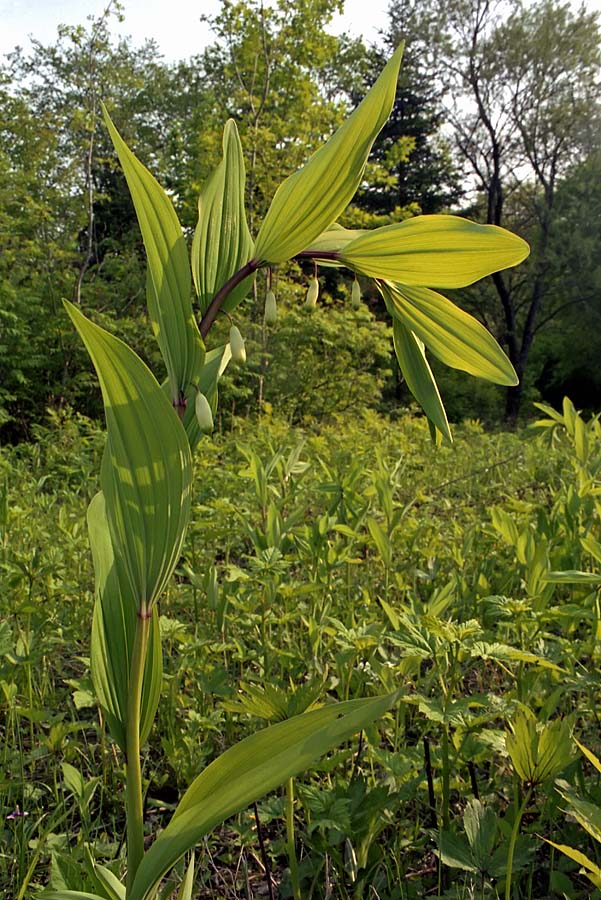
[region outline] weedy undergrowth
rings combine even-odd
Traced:
[[[148,259],[147,296],[149,315],[168,375],[162,385],[130,347],[86,318],[78,307],[64,303],[91,357],[101,385],[108,436],[101,466],[100,489],[88,508],[88,526],[96,579],[96,598],[92,622],[91,671],[96,694],[113,740],[125,757],[127,870],[124,883],[102,865],[92,864],[97,893],[49,889],[46,900],[149,900],[156,897],[163,878],[185,854],[192,853],[179,892],[179,900],[191,900],[194,883],[194,847],[213,827],[284,782],[288,784],[290,807],[294,801],[292,778],[328,751],[384,714],[399,698],[399,692],[327,704],[273,725],[239,742],[208,765],[187,789],[167,825],[146,850],[140,751],[153,725],[161,691],[162,669],[158,604],[178,562],[190,517],[194,448],[211,427],[218,400],[218,380],[233,356],[241,361],[245,353],[233,318],[258,272],[295,258],[313,265],[309,304],[318,303],[318,266],[335,266],[374,280],[392,318],[395,352],[407,384],[426,412],[436,439],[451,439],[445,411],[426,356],[426,347],[446,364],[503,385],[516,384],[515,370],[493,338],[478,322],[431,288],[459,288],[526,258],[528,244],[505,230],[451,216],[421,216],[370,231],[344,229],[336,221],[357,191],[371,146],[392,109],[402,52],[399,47],[361,104],[325,145],[279,187],[255,239],[250,234],[244,210],[245,169],[235,122],[225,124],[222,160],[207,181],[199,198],[199,217],[190,254],[170,198],[124,143],[106,111],[105,118],[135,205]],[[391,563],[388,542],[398,523],[393,515],[383,528],[373,519],[368,524],[389,579]],[[218,315],[228,315],[234,328],[230,344],[206,349],[212,327]],[[295,900],[301,896],[294,859],[293,823],[289,820],[289,848]],[[270,277],[264,320],[273,322],[276,312]],[[352,302],[361,302],[355,287]]]

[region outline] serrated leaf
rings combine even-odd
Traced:
[[[113,552],[123,567],[137,610],[150,610],[170,579],[179,557],[189,516],[192,469],[190,449],[185,432],[174,410],[150,371],[135,353],[121,341],[90,321],[73,305],[65,302],[66,307],[87,348],[96,369],[102,390],[108,433],[107,445],[102,464],[101,483],[106,502],[106,511]]]
[[[390,708],[398,697],[397,693],[371,699],[350,701],[321,708],[264,729],[238,743],[209,765],[186,791],[170,822],[146,854],[138,870],[128,900],[147,900],[158,882],[182,855],[218,824],[305,769],[326,752],[359,731]]]
[[[476,872],[477,868],[472,857],[470,847],[464,839],[448,831],[441,831],[439,838],[439,847],[438,854],[441,860],[445,865],[471,872]]]
[[[388,305],[404,324],[422,340],[432,353],[448,366],[501,385],[516,385],[518,380],[511,363],[494,338],[476,319],[439,294],[426,288],[410,287],[404,284],[381,282],[380,286]]]
[[[113,554],[103,493],[99,492],[90,503],[88,510],[88,530],[93,559],[96,584],[96,597],[93,616],[90,653],[91,671],[94,688],[112,737],[124,752],[126,748],[126,723],[129,689],[130,664],[135,634],[137,617],[135,600],[123,568]],[[162,681],[162,659],[158,613],[156,606],[153,610],[143,681],[140,715],[140,740],[143,744],[150,731],[159,701]]]
[[[496,815],[490,807],[486,807],[477,799],[473,798],[467,803],[463,821],[466,834],[472,853],[474,861],[479,869],[484,872],[487,868],[495,843],[498,828]]]
[[[191,298],[191,276],[187,248],[182,229],[170,199],[154,177],[129,149],[112,122],[107,112],[103,107],[105,121],[118,156],[133,200],[145,247],[148,263],[147,295],[151,324],[167,368],[172,402],[177,402],[189,385],[195,383],[204,358],[204,345],[193,312]]]
[[[278,188],[257,236],[255,255],[262,263],[278,263],[291,258],[311,245],[338,217],[350,202],[360,183],[366,161],[375,138],[390,115],[395,98],[398,75],[403,49],[402,44],[396,51],[362,102],[324,146],[314,153],[304,167],[285,180]]]
[[[497,226],[478,224],[458,216],[440,215],[426,215],[408,219],[402,222],[374,229],[347,244],[340,253],[340,259],[353,270],[371,277],[401,283],[408,286],[419,286],[457,288],[467,286],[489,274],[518,264],[526,258],[529,252],[529,245],[518,236]]]
[[[253,244],[246,220],[244,203],[245,183],[245,169],[242,148],[235,122],[230,119],[226,124],[223,137],[223,159],[206,181],[198,201],[198,220],[192,246],[192,272],[201,310],[205,312],[216,292],[253,256]],[[222,311],[231,312],[247,295],[254,276],[250,276],[232,291],[221,306]]]
[[[448,441],[453,441],[446,414],[435,378],[426,357],[424,344],[410,329],[406,327],[398,316],[393,316],[393,339],[395,352],[401,371],[409,389],[424,411],[429,420]]]

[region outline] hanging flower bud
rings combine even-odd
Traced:
[[[244,340],[238,328],[233,324],[230,329],[229,339],[232,361],[236,363],[246,363],[246,353]]]
[[[361,289],[357,278],[355,278],[353,282],[351,294],[351,299],[352,307],[356,309],[360,308],[361,302]]]
[[[317,277],[313,276],[310,282],[306,295],[305,304],[308,307],[313,308],[316,306],[319,293],[319,283]]]
[[[275,295],[272,290],[268,290],[266,294],[265,301],[264,320],[266,325],[274,325],[277,320],[277,304]]]
[[[198,391],[196,395],[195,406],[195,413],[198,424],[201,430],[204,434],[208,434],[212,432],[214,427],[212,411],[208,399],[202,392]]]

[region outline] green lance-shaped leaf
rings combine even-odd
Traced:
[[[578,849],[572,848],[567,845],[556,843],[548,839],[544,838],[546,842],[570,858],[585,870],[584,873],[597,888],[601,888],[601,868]]]
[[[102,390],[108,433],[107,449],[103,458],[101,478],[113,551],[123,568],[138,611],[150,610],[165,587],[177,563],[189,517],[192,468],[190,448],[184,429],[173,408],[152,374],[139,357],[121,341],[90,321],[71,303],[64,303],[85,344],[95,366]]]
[[[93,616],[91,642],[91,673],[95,690],[111,734],[121,749],[125,752],[127,709],[131,658],[137,619],[136,602],[123,567],[115,557],[111,543],[104,494],[100,491],[90,503],[88,510],[88,528],[96,579],[96,597]],[[140,742],[144,742],[149,734],[159,701],[162,677],[162,658],[157,607],[154,607],[144,674],[140,715]]]
[[[147,297],[151,323],[166,365],[172,401],[177,402],[190,383],[195,383],[204,358],[204,345],[193,314],[191,298],[191,276],[187,248],[182,229],[170,199],[151,173],[140,163],[118,133],[105,109],[104,117],[123,170],[134,203],[145,247],[148,262]]]
[[[356,733],[391,707],[399,695],[392,694],[370,699],[349,701],[320,708],[264,729],[240,742],[221,755],[198,776],[184,795],[170,822],[146,854],[139,868],[128,900],[148,900],[158,882],[180,858],[218,824],[305,769],[326,752]]]
[[[364,229],[347,229],[337,223],[333,223],[314,240],[311,243],[308,249],[317,256],[322,252],[340,252],[352,241],[361,236],[370,232]]]
[[[235,122],[230,119],[226,124],[223,137],[223,159],[206,181],[198,200],[198,220],[192,246],[192,272],[201,310],[204,314],[215,294],[253,255],[253,244],[247,224],[244,203],[245,181],[245,170],[242,148]],[[250,276],[233,289],[220,308],[229,313],[242,301],[248,292],[254,276]]]
[[[372,277],[401,283],[405,285],[454,288],[464,287],[491,273],[521,263],[529,253],[529,246],[524,240],[510,232],[494,225],[480,225],[460,217],[439,215],[413,217],[400,223],[375,229],[348,243],[340,252],[341,261],[355,271]]]
[[[362,102],[325,145],[313,154],[305,166],[284,181],[277,190],[257,237],[255,255],[261,263],[279,263],[292,257],[309,246],[345,209],[358,188],[372,144],[390,114],[394,101],[403,47],[400,45]]]
[[[502,385],[515,385],[518,380],[511,363],[490,333],[473,317],[456,306],[443,296],[429,289],[379,281],[379,286],[389,307],[400,320],[424,342],[431,352],[447,365]]]
[[[74,890],[64,890],[45,890],[41,896],[43,896],[44,900],[106,900],[106,897],[102,897],[98,895],[87,892],[82,892]]]
[[[395,352],[399,366],[409,389],[424,411],[429,420],[441,433],[448,441],[452,440],[451,433],[446,414],[435,378],[426,357],[424,344],[410,329],[405,326],[398,316],[393,314],[393,339]]]

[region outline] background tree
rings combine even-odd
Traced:
[[[501,273],[492,276],[498,311],[492,313],[521,383],[507,392],[506,419],[515,421],[523,394],[531,348],[540,322],[550,322],[565,299],[555,306],[553,279],[559,277],[552,265],[551,233],[558,224],[555,204],[558,185],[574,163],[585,158],[592,145],[600,95],[599,74],[601,63],[600,35],[597,15],[549,0],[526,7],[487,0],[454,0],[445,6],[445,40],[449,50],[452,96],[450,114],[457,150],[476,192],[474,202],[486,223],[509,226],[528,237],[534,249],[525,274]]]
[[[437,50],[440,37],[439,12],[427,4],[415,4],[402,0],[389,7],[390,26],[382,36],[383,46],[373,49],[370,55],[374,60],[373,71],[378,69],[382,61],[403,41],[405,45],[402,67],[392,114],[375,143],[372,158],[380,164],[385,174],[372,186],[361,190],[358,203],[368,210],[381,215],[403,216],[402,209],[427,214],[438,213],[457,203],[462,195],[459,170],[452,156],[449,140],[442,130],[445,118],[444,95],[444,82],[439,76],[438,69],[440,61]]]

